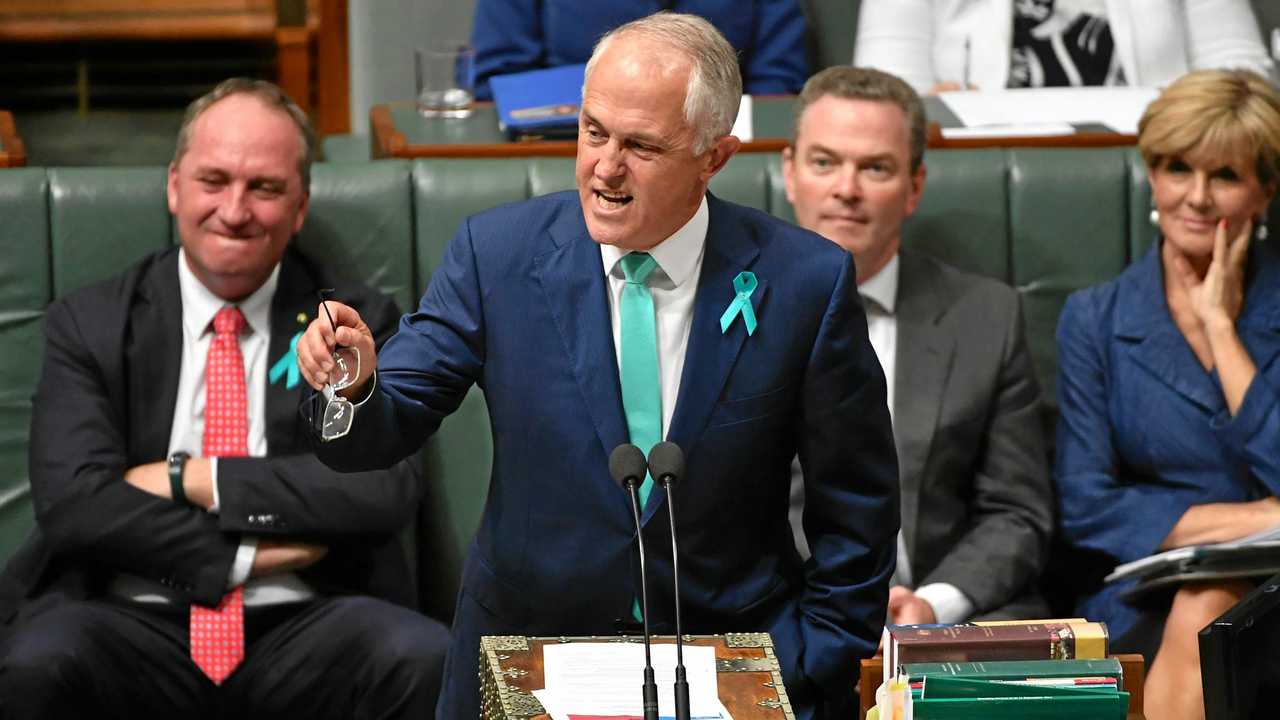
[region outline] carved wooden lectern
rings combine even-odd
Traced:
[[[794,720],[794,715],[787,696],[770,636],[766,633],[684,636],[685,645],[713,646],[715,650],[718,694],[723,704],[735,720]],[[481,716],[484,720],[548,720],[549,716],[531,691],[544,687],[542,646],[551,644],[577,642],[642,642],[641,637],[625,636],[559,637],[484,636],[480,644]],[[653,636],[653,643],[674,643],[674,636]],[[637,680],[636,692],[641,691]]]

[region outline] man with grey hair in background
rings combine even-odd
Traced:
[[[420,718],[429,715],[437,700],[447,638],[445,627],[418,613],[398,532],[411,518],[424,492],[416,460],[356,476],[344,476],[316,461],[296,414],[307,387],[294,375],[268,369],[292,364],[291,341],[301,334],[320,288],[336,288],[367,316],[380,342],[390,335],[399,313],[391,300],[292,247],[309,207],[314,136],[304,113],[273,83],[234,77],[190,104],[167,175],[167,200],[181,244],[147,256],[122,274],[58,299],[46,309],[44,365],[33,401],[30,478],[38,526],[0,575],[0,718]]]
[[[887,376],[902,487],[902,534],[889,602],[889,623],[959,623],[978,616],[1001,619],[1043,617],[1049,610],[1035,588],[1047,556],[1053,504],[1039,413],[1039,395],[1016,291],[996,281],[963,272],[900,246],[903,223],[915,210],[925,188],[925,113],[919,97],[902,79],[871,68],[831,67],[811,77],[798,99],[795,140],[782,154],[786,191],[800,225],[820,233],[854,255],[872,342]],[[798,528],[805,504],[801,469],[796,468],[792,523]],[[797,545],[804,549],[804,535],[797,531]]]
[[[883,620],[898,520],[896,468],[882,374],[867,338],[851,257],[819,236],[708,194],[708,183],[740,146],[730,132],[742,88],[733,48],[704,19],[663,12],[623,26],[601,39],[587,68],[579,126],[575,191],[555,194],[487,211],[463,221],[419,308],[387,344],[342,394],[358,405],[349,435],[319,447],[322,460],[347,470],[383,467],[415,452],[476,383],[483,388],[493,424],[494,466],[485,513],[464,570],[439,718],[476,718],[480,706],[476,668],[481,635],[608,635],[634,622],[641,588],[629,500],[610,477],[608,460],[615,447],[631,442],[645,452],[663,438],[684,449],[687,472],[676,491],[684,630],[690,633],[769,631],[790,699],[800,718],[851,717],[858,661],[872,654]],[[649,621],[657,632],[673,632],[672,562],[665,493],[648,478],[640,489],[649,567]],[[357,311],[331,301],[338,330],[313,322],[298,345],[299,363],[312,386],[321,388],[334,368],[330,353],[341,343],[373,359],[373,341]],[[805,469],[811,562],[802,564],[791,539],[786,512],[790,462],[797,454]]]

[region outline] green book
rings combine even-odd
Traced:
[[[934,675],[925,677],[920,699],[981,698],[1003,698],[1007,697],[1020,698],[1051,698],[1055,697],[1074,698],[1090,694],[1123,695],[1127,705],[1128,693],[1124,693],[1111,686],[1097,686],[1085,687],[1029,685],[987,681],[983,679],[959,678],[942,675]]]
[[[1128,705],[1127,693],[1106,694],[1081,693],[1075,697],[1051,696],[980,698],[945,698],[916,700],[913,704],[913,717],[917,720],[1077,720],[1084,718],[1091,720],[1126,720]]]
[[[921,680],[926,676],[942,675],[954,677],[971,677],[992,680],[1020,680],[1029,678],[1116,677],[1118,687],[1123,688],[1123,671],[1120,661],[1115,658],[1098,659],[991,661],[910,663],[903,665],[903,673],[913,682]]]

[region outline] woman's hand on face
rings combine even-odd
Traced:
[[[1233,328],[1243,304],[1244,268],[1254,224],[1248,219],[1233,238],[1229,238],[1226,218],[1220,220],[1216,229],[1212,260],[1203,279],[1199,277],[1187,259],[1181,256],[1174,259],[1174,266],[1177,278],[1191,300],[1191,306],[1206,332],[1217,329]]]

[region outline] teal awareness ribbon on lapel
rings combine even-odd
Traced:
[[[276,384],[283,377],[287,375],[285,382],[286,389],[293,389],[300,381],[300,370],[297,363],[296,345],[304,333],[300,331],[294,335],[290,342],[288,351],[276,361],[269,371],[269,384]]]
[[[750,299],[758,284],[756,276],[751,271],[743,271],[734,278],[733,285],[736,293],[735,297],[720,318],[721,333],[726,333],[735,318],[740,314],[743,319],[748,335],[752,335],[757,327],[757,320]]]

